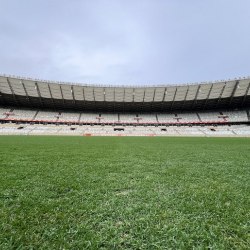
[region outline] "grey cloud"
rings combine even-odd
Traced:
[[[10,74],[54,80],[81,82],[85,83],[136,84],[193,82],[229,78],[240,76],[249,75],[250,34],[248,30],[250,25],[250,2],[246,0],[233,1],[223,0],[207,0],[203,1],[193,0],[188,1],[180,0],[142,0],[98,0],[86,1],[74,0],[70,1],[64,0],[10,0],[6,1],[0,0],[1,11],[0,20],[0,72]]]

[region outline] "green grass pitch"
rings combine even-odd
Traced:
[[[110,137],[63,137],[21,136],[0,136],[0,249],[199,249],[250,249],[250,138],[202,138]]]

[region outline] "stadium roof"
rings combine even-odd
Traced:
[[[83,85],[48,81],[26,78],[2,75],[0,78],[0,104],[7,106],[14,106],[69,110],[99,111],[116,112],[166,112],[176,110],[194,110],[224,108],[222,109],[240,108],[250,106],[250,78],[241,78],[232,80],[180,85],[152,86],[111,86]]]

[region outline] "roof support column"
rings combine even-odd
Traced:
[[[59,85],[60,90],[62,98],[64,109],[65,107],[65,100],[63,94],[61,85]]]
[[[86,108],[86,103],[85,96],[84,87],[83,90],[83,98],[84,108],[82,109],[86,110],[86,109],[85,106]]]
[[[152,101],[150,107],[151,107],[151,111],[152,113],[154,102],[155,102],[155,98],[156,88],[154,88],[153,100]]]
[[[198,86],[194,100],[192,106],[192,110],[194,108],[197,102],[197,98],[200,90],[201,85],[198,85]]]
[[[124,90],[123,93],[123,100],[122,105],[123,113],[125,110],[125,87],[122,89]]]
[[[96,102],[95,97],[94,86],[93,88],[93,93],[94,107],[95,111],[96,109]]]
[[[76,103],[74,93],[73,87],[71,84],[70,88],[71,88],[72,99],[73,97],[74,108],[76,108]]]
[[[12,96],[16,104],[19,105],[19,101],[17,99],[12,87],[10,82],[8,78],[6,78],[8,85],[11,90],[12,94]]]
[[[222,89],[217,102],[216,107],[217,108],[218,107],[220,102],[222,98],[223,93],[226,86],[226,81]]]
[[[144,102],[146,90],[146,88],[144,88],[144,93],[143,98],[142,107],[139,108],[142,110],[143,110],[144,105],[145,107]]]
[[[189,86],[187,86],[187,89],[184,100],[183,101],[182,109],[183,109],[185,104],[188,93],[189,89]]]
[[[167,88],[165,88],[163,96],[162,103],[161,111],[163,111],[163,107],[165,98],[167,92]]]
[[[176,87],[173,99],[170,110],[174,109],[173,108],[174,103],[177,92],[178,87]]]
[[[50,93],[52,101],[54,108],[55,109],[56,109],[55,102],[54,103],[54,98],[52,96],[51,87],[50,89],[50,84],[48,84],[49,93]]]
[[[239,85],[239,81],[236,81],[233,91],[231,95],[229,106],[231,106],[235,93]]]
[[[213,84],[211,84],[211,87],[209,91],[206,99],[203,107],[203,111],[205,109],[210,96],[213,86]]]
[[[42,108],[44,105],[44,103],[43,103],[41,95],[40,90],[38,86],[37,82],[35,82],[35,87],[37,91],[39,98],[41,106]]]
[[[115,113],[115,87],[114,89],[114,95],[113,99],[114,97],[113,101],[114,99],[113,103],[114,107],[113,105],[113,110]]]
[[[26,98],[29,102],[32,108],[32,106],[33,106],[29,96],[26,89],[24,84],[22,80],[21,79],[21,83],[24,89],[26,96]]]
[[[247,97],[247,95],[250,89],[250,81],[248,85],[248,86],[243,99],[241,105],[242,106],[243,106]]]

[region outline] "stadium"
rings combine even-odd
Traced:
[[[143,0],[84,0],[79,1],[45,0],[0,0],[2,11],[0,17],[0,228],[0,250],[58,249],[63,250],[218,250],[250,250],[250,78],[249,74],[250,42],[250,1],[209,0],[205,1]]]
[[[249,122],[250,80],[246,78],[216,82],[174,86],[140,87],[125,87],[82,85],[44,81],[2,75],[0,83],[0,125],[1,189],[1,228],[0,245],[1,249],[29,248],[58,249],[188,249],[194,248],[235,249],[248,249],[249,239],[247,232],[249,217],[249,143],[250,129]]]
[[[123,136],[250,136],[250,110],[250,79],[246,78],[224,81],[173,86],[169,85],[163,86],[131,87],[101,86],[64,83],[45,81],[7,76],[0,76],[0,83],[1,125],[0,134],[47,135]]]
[[[0,167],[2,174],[0,178],[1,188],[1,224],[0,249],[7,249],[146,249],[249,249],[249,240],[247,230],[249,223],[249,172],[250,100],[250,78],[194,84],[138,87],[132,86],[99,86],[46,81],[2,75],[0,79]]]

